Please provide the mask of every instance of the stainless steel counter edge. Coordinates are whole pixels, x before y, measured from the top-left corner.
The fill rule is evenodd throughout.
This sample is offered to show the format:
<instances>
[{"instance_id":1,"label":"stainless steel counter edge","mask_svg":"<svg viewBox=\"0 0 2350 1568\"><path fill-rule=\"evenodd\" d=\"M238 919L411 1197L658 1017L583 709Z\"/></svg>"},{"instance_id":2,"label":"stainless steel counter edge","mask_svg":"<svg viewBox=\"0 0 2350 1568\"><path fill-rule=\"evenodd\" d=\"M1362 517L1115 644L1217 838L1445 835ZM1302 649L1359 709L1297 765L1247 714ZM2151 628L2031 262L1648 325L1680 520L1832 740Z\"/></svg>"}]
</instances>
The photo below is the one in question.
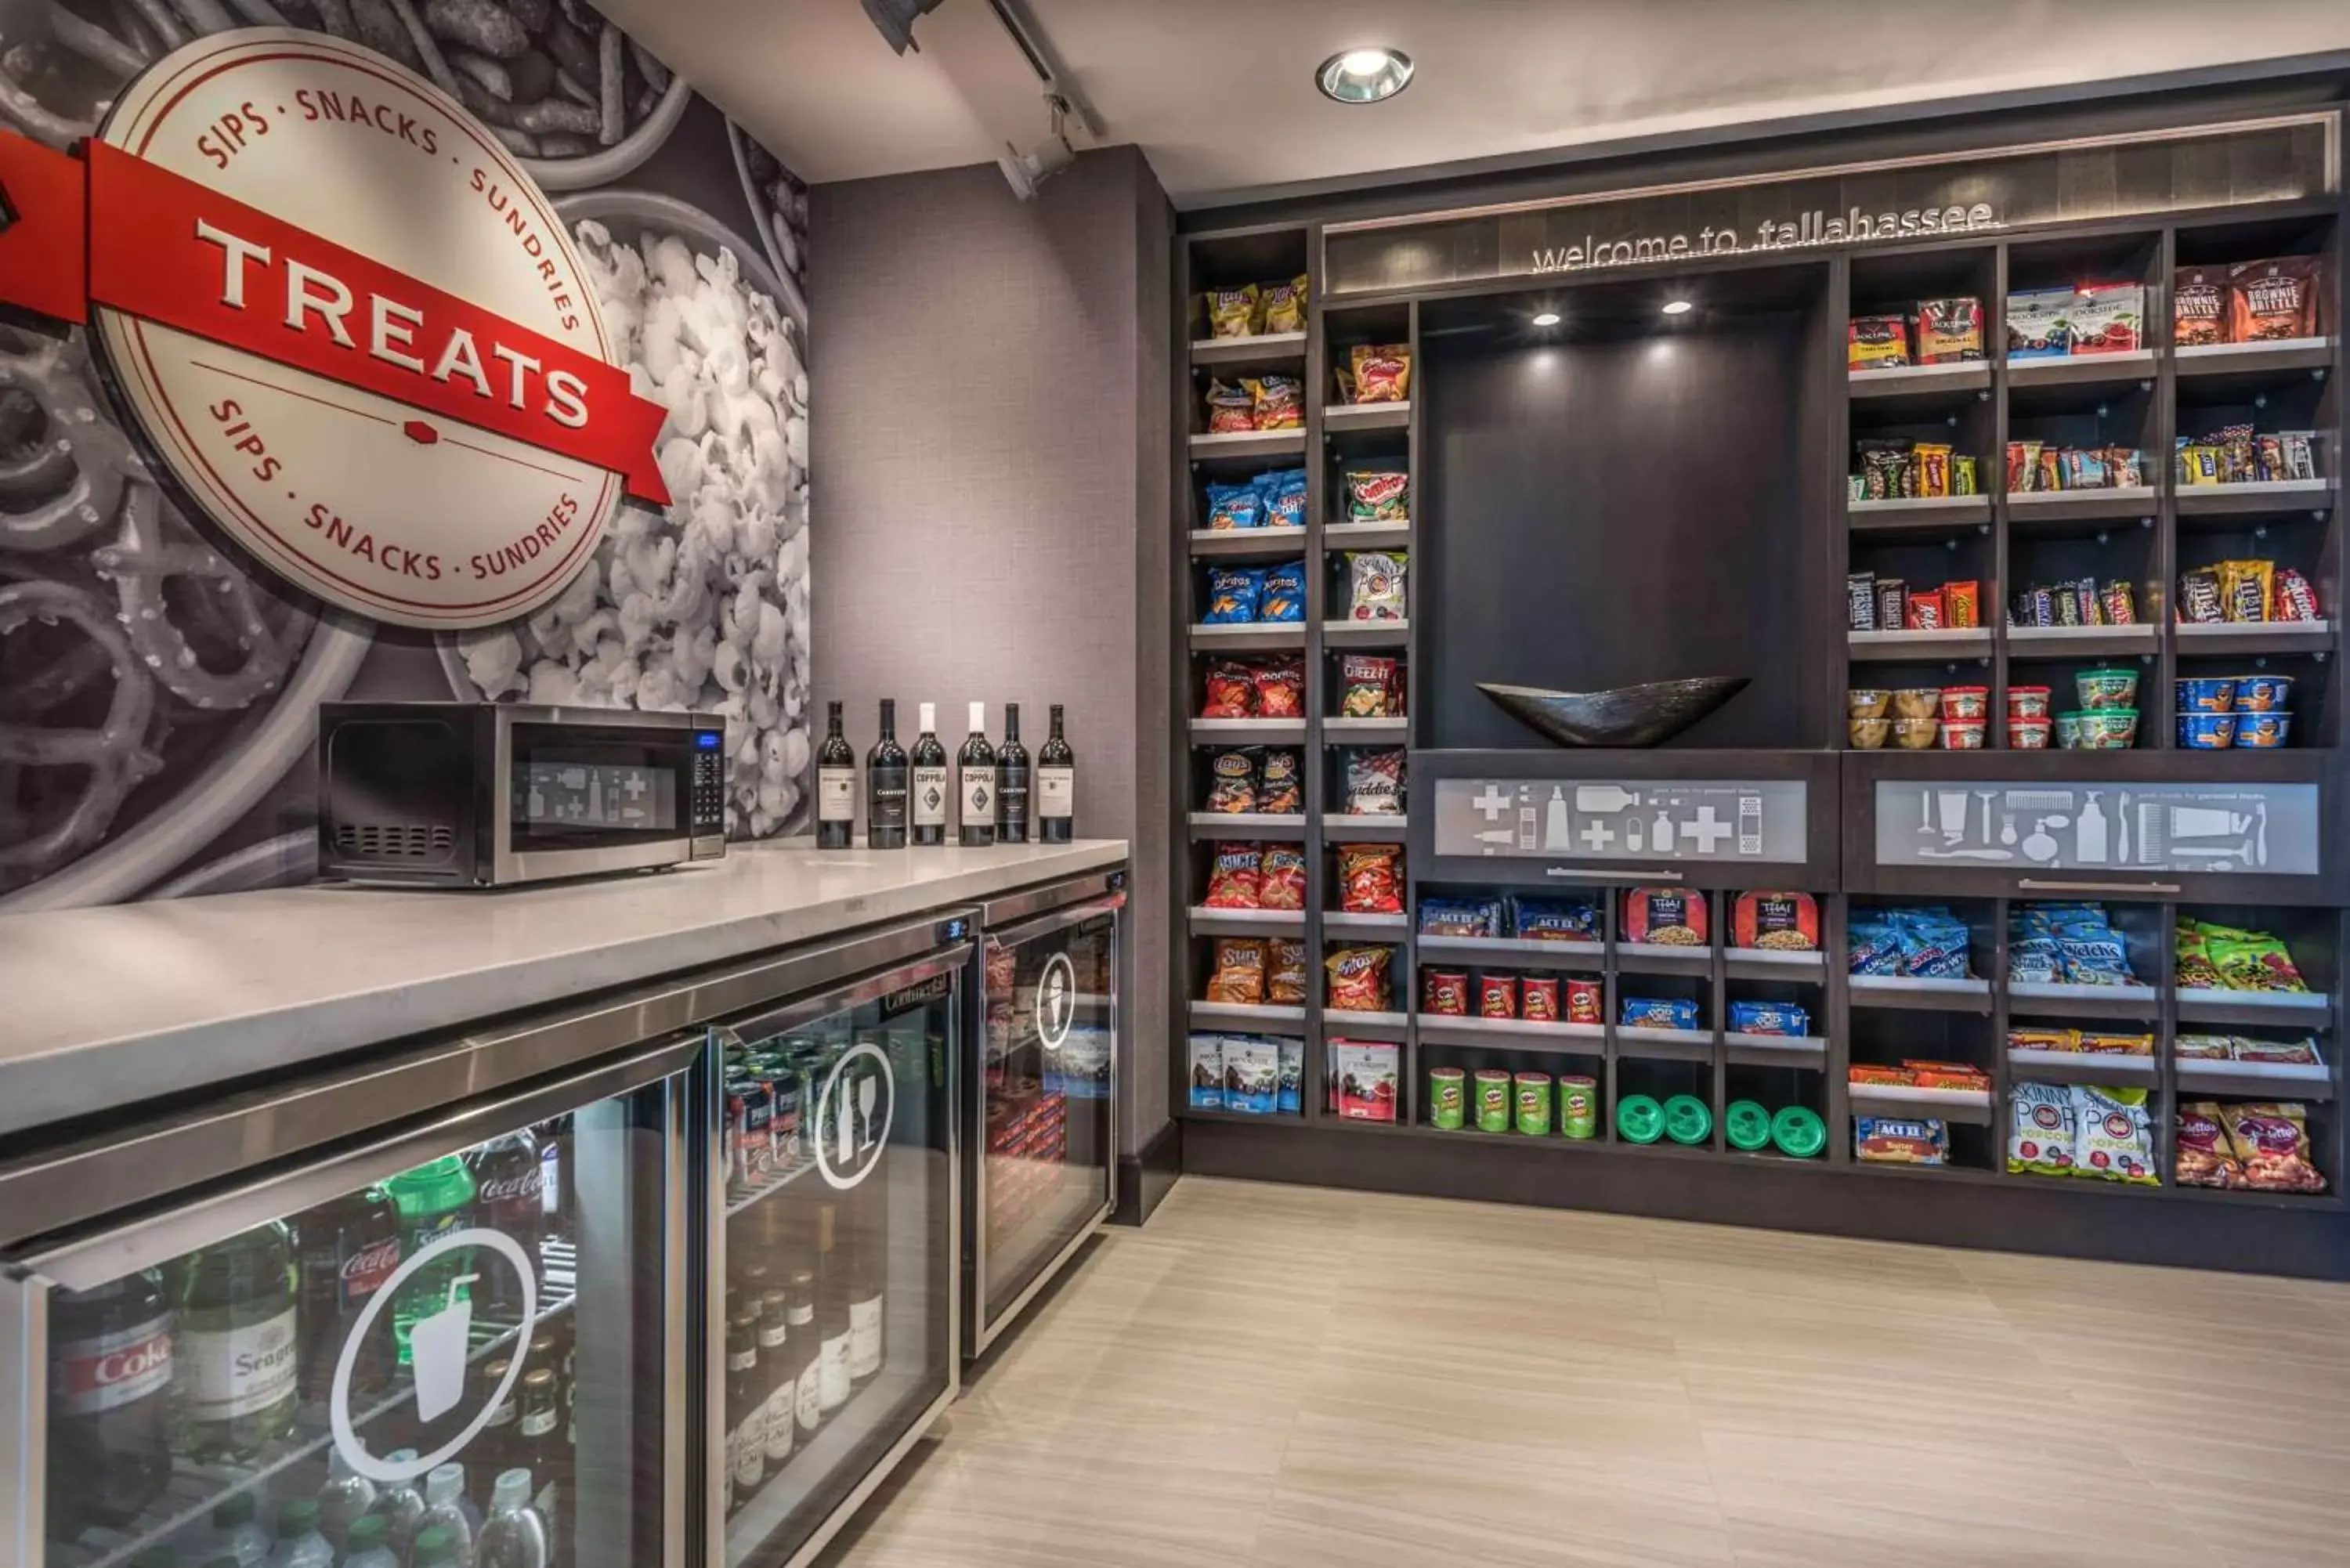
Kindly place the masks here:
<instances>
[{"instance_id":1,"label":"stainless steel counter edge","mask_svg":"<svg viewBox=\"0 0 2350 1568\"><path fill-rule=\"evenodd\" d=\"M723 861L650 875L490 892L437 892L325 886L0 917L0 1134L317 1059L910 917L1117 865L1128 857L1125 841L1091 840L1067 845L819 853L803 844L736 848Z\"/></svg>"}]
</instances>

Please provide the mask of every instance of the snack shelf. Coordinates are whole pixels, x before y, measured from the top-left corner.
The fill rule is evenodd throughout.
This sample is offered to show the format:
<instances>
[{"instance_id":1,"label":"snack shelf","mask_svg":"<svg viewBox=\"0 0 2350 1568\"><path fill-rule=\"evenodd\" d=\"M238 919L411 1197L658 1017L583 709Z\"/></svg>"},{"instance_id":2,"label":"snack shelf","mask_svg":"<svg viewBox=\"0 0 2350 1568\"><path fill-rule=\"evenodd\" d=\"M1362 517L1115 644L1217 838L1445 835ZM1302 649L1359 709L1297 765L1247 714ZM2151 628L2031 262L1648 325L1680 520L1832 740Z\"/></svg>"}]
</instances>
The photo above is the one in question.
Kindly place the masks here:
<instances>
[{"instance_id":1,"label":"snack shelf","mask_svg":"<svg viewBox=\"0 0 2350 1568\"><path fill-rule=\"evenodd\" d=\"M1402 618L1376 620L1327 620L1323 623L1322 638L1325 644L1333 647L1402 647L1409 642L1409 620Z\"/></svg>"},{"instance_id":2,"label":"snack shelf","mask_svg":"<svg viewBox=\"0 0 2350 1568\"><path fill-rule=\"evenodd\" d=\"M1799 950L1749 948L1729 948L1724 952L1725 973L1731 978L1771 980L1792 979L1805 981L1824 981L1826 975L1825 954L1817 950Z\"/></svg>"},{"instance_id":3,"label":"snack shelf","mask_svg":"<svg viewBox=\"0 0 2350 1568\"><path fill-rule=\"evenodd\" d=\"M1299 839L1304 836L1306 817L1295 814L1192 812L1188 816L1194 838L1247 838Z\"/></svg>"},{"instance_id":4,"label":"snack shelf","mask_svg":"<svg viewBox=\"0 0 2350 1568\"><path fill-rule=\"evenodd\" d=\"M1191 554L1196 557L1248 557L1289 558L1304 551L1308 530L1303 526L1274 526L1252 528L1195 529L1190 533Z\"/></svg>"},{"instance_id":5,"label":"snack shelf","mask_svg":"<svg viewBox=\"0 0 2350 1568\"><path fill-rule=\"evenodd\" d=\"M1689 946L1618 940L1614 949L1615 965L1621 971L1653 974L1701 974L1711 971L1714 950L1709 946Z\"/></svg>"},{"instance_id":6,"label":"snack shelf","mask_svg":"<svg viewBox=\"0 0 2350 1568\"><path fill-rule=\"evenodd\" d=\"M1895 1009L1970 1012L1987 1014L1991 1012L1991 992L1989 981L1979 979L1922 979L1915 977L1849 974L1846 981L1854 1005Z\"/></svg>"},{"instance_id":7,"label":"snack shelf","mask_svg":"<svg viewBox=\"0 0 2350 1568\"><path fill-rule=\"evenodd\" d=\"M2123 384L2151 381L2158 373L2158 362L2155 350L2139 349L2116 353L2079 354L2006 361L2004 368L2010 387L2033 387Z\"/></svg>"},{"instance_id":8,"label":"snack shelf","mask_svg":"<svg viewBox=\"0 0 2350 1568\"><path fill-rule=\"evenodd\" d=\"M1988 527L1991 515L1990 496L1981 494L1951 497L1916 497L1851 501L1847 502L1847 524L1853 533L1866 534L1936 531L1968 525Z\"/></svg>"},{"instance_id":9,"label":"snack shelf","mask_svg":"<svg viewBox=\"0 0 2350 1568\"><path fill-rule=\"evenodd\" d=\"M2332 509L2337 481L2328 478L2303 480L2269 481L2179 487L2175 497L2176 510L2181 517L2228 516Z\"/></svg>"},{"instance_id":10,"label":"snack shelf","mask_svg":"<svg viewBox=\"0 0 2350 1568\"><path fill-rule=\"evenodd\" d=\"M1305 720L1248 718L1228 719L1191 718L1188 726L1193 739L1200 742L1299 743L1305 740Z\"/></svg>"},{"instance_id":11,"label":"snack shelf","mask_svg":"<svg viewBox=\"0 0 2350 1568\"><path fill-rule=\"evenodd\" d=\"M1194 458L1236 458L1255 459L1305 455L1305 432L1302 429L1287 430L1194 433L1189 437L1189 448Z\"/></svg>"},{"instance_id":12,"label":"snack shelf","mask_svg":"<svg viewBox=\"0 0 2350 1568\"><path fill-rule=\"evenodd\" d=\"M2155 656L2160 649L2160 627L2151 624L2126 626L2068 627L2006 627L2006 640L2012 658L2057 658Z\"/></svg>"},{"instance_id":13,"label":"snack shelf","mask_svg":"<svg viewBox=\"0 0 2350 1568\"><path fill-rule=\"evenodd\" d=\"M1409 1033L1409 1015L1402 1012L1337 1010L1325 1008L1322 1012L1323 1032L1326 1040L1355 1038L1402 1041Z\"/></svg>"},{"instance_id":14,"label":"snack shelf","mask_svg":"<svg viewBox=\"0 0 2350 1568\"><path fill-rule=\"evenodd\" d=\"M1190 1022L1192 1028L1233 1028L1273 1031L1303 1030L1305 1020L1305 1009L1302 1006L1263 1004L1236 1004L1193 1001L1190 1005Z\"/></svg>"},{"instance_id":15,"label":"snack shelf","mask_svg":"<svg viewBox=\"0 0 2350 1568\"><path fill-rule=\"evenodd\" d=\"M1230 909L1196 906L1190 910L1189 922L1192 931L1206 933L1252 933L1263 932L1288 933L1303 931L1305 917L1302 910Z\"/></svg>"},{"instance_id":16,"label":"snack shelf","mask_svg":"<svg viewBox=\"0 0 2350 1568\"><path fill-rule=\"evenodd\" d=\"M2324 1028L2331 1014L2331 999L2324 993L2246 991L2200 988L2180 988L2174 993L2178 1018L2180 1023L2238 1023L2252 1026Z\"/></svg>"},{"instance_id":17,"label":"snack shelf","mask_svg":"<svg viewBox=\"0 0 2350 1568\"><path fill-rule=\"evenodd\" d=\"M2152 515L2159 504L2161 493L2152 486L2116 486L2097 489L2012 493L2006 497L2011 521L2029 526L2035 522L2073 522L2108 518L2124 519Z\"/></svg>"},{"instance_id":18,"label":"snack shelf","mask_svg":"<svg viewBox=\"0 0 2350 1568\"><path fill-rule=\"evenodd\" d=\"M1923 1180L1937 1184L1985 1184L2005 1182L2004 1174L1981 1168L1955 1165L1934 1166L1861 1160L1856 1158L1845 1168L1859 1176ZM2098 1185L2084 1181L2074 1184L2082 1188Z\"/></svg>"},{"instance_id":19,"label":"snack shelf","mask_svg":"<svg viewBox=\"0 0 2350 1568\"><path fill-rule=\"evenodd\" d=\"M2101 1019L2157 1019L2159 1014L2159 990L2145 984L2105 986L2054 982L2011 982L2005 987L2012 1012Z\"/></svg>"},{"instance_id":20,"label":"snack shelf","mask_svg":"<svg viewBox=\"0 0 2350 1568\"><path fill-rule=\"evenodd\" d=\"M1333 842L1377 842L1401 841L1408 832L1408 819L1403 814L1355 814L1336 813L1326 815L1322 819L1326 836Z\"/></svg>"},{"instance_id":21,"label":"snack shelf","mask_svg":"<svg viewBox=\"0 0 2350 1568\"><path fill-rule=\"evenodd\" d=\"M1254 1127L1303 1127L1308 1125L1306 1118L1299 1113L1280 1111L1262 1113L1184 1106L1173 1113L1183 1119L1205 1122L1217 1122Z\"/></svg>"},{"instance_id":22,"label":"snack shelf","mask_svg":"<svg viewBox=\"0 0 2350 1568\"><path fill-rule=\"evenodd\" d=\"M2280 1095L2302 1100L2331 1100L2334 1096L2331 1067L2324 1064L2223 1061L2179 1058L2174 1064L2179 1094L2210 1094L2236 1096Z\"/></svg>"},{"instance_id":23,"label":"snack shelf","mask_svg":"<svg viewBox=\"0 0 2350 1568\"><path fill-rule=\"evenodd\" d=\"M2332 337L2308 337L2243 343L2227 343L2185 346L2172 350L2177 376L2184 379L2245 375L2265 376L2304 370L2322 371L2332 368L2338 342Z\"/></svg>"},{"instance_id":24,"label":"snack shelf","mask_svg":"<svg viewBox=\"0 0 2350 1568\"><path fill-rule=\"evenodd\" d=\"M1471 1046L1483 1045L1596 1056L1604 1054L1607 1032L1603 1025L1421 1013L1415 1015L1419 1039L1424 1043L1449 1044Z\"/></svg>"},{"instance_id":25,"label":"snack shelf","mask_svg":"<svg viewBox=\"0 0 2350 1568\"><path fill-rule=\"evenodd\" d=\"M1641 1026L1617 1026L1611 1033L1617 1055L1655 1060L1707 1061L1713 1056L1715 1037L1711 1031L1662 1029Z\"/></svg>"},{"instance_id":26,"label":"snack shelf","mask_svg":"<svg viewBox=\"0 0 2350 1568\"><path fill-rule=\"evenodd\" d=\"M1936 1117L1947 1121L1989 1126L1992 1119L1992 1096L1990 1091L1954 1089L1928 1089L1895 1085L1847 1084L1847 1096L1855 1113Z\"/></svg>"},{"instance_id":27,"label":"snack shelf","mask_svg":"<svg viewBox=\"0 0 2350 1568\"><path fill-rule=\"evenodd\" d=\"M2064 1084L2102 1084L2152 1086L2160 1081L2159 1063L2154 1056L2012 1048L2006 1054L2010 1078Z\"/></svg>"},{"instance_id":28,"label":"snack shelf","mask_svg":"<svg viewBox=\"0 0 2350 1568\"><path fill-rule=\"evenodd\" d=\"M1988 391L1991 385L1991 367L1987 361L1976 360L1938 364L1848 371L1849 396L1856 400L1937 395L1970 391Z\"/></svg>"},{"instance_id":29,"label":"snack shelf","mask_svg":"<svg viewBox=\"0 0 2350 1568\"><path fill-rule=\"evenodd\" d=\"M1605 964L1606 946L1599 942L1562 941L1521 938L1461 937L1423 934L1417 939L1418 950L1424 955L1457 954L1465 957L1486 955L1510 959L1515 965L1592 970Z\"/></svg>"},{"instance_id":30,"label":"snack shelf","mask_svg":"<svg viewBox=\"0 0 2350 1568\"><path fill-rule=\"evenodd\" d=\"M2173 1183L2158 1189L2164 1197L2240 1207L2314 1210L2338 1212L2345 1208L2345 1199L2335 1192L2306 1193L2248 1189L2226 1189ZM2105 1186L2112 1184L2084 1182L2083 1186ZM2132 1189L2144 1192L2144 1188Z\"/></svg>"},{"instance_id":31,"label":"snack shelf","mask_svg":"<svg viewBox=\"0 0 2350 1568\"><path fill-rule=\"evenodd\" d=\"M1406 918L1403 914L1365 913L1344 911L1324 911L1320 922L1326 930L1357 933L1402 935L1406 928Z\"/></svg>"},{"instance_id":32,"label":"snack shelf","mask_svg":"<svg viewBox=\"0 0 2350 1568\"><path fill-rule=\"evenodd\" d=\"M1326 738L1335 742L1403 742L1408 736L1409 720L1403 718L1325 717L1322 726Z\"/></svg>"},{"instance_id":33,"label":"snack shelf","mask_svg":"<svg viewBox=\"0 0 2350 1568\"><path fill-rule=\"evenodd\" d=\"M1408 400L1357 404L1329 403L1323 409L1323 421L1326 431L1344 431L1404 428L1409 424L1411 406Z\"/></svg>"},{"instance_id":34,"label":"snack shelf","mask_svg":"<svg viewBox=\"0 0 2350 1568\"><path fill-rule=\"evenodd\" d=\"M1994 633L1989 628L1887 631L1852 631L1848 633L1849 658L1855 661L1898 661L1991 657Z\"/></svg>"},{"instance_id":35,"label":"snack shelf","mask_svg":"<svg viewBox=\"0 0 2350 1568\"><path fill-rule=\"evenodd\" d=\"M1302 330L1295 331L1194 339L1190 346L1190 360L1196 365L1219 365L1280 362L1302 360L1306 351L1307 333Z\"/></svg>"},{"instance_id":36,"label":"snack shelf","mask_svg":"<svg viewBox=\"0 0 2350 1568\"><path fill-rule=\"evenodd\" d=\"M1825 1068L1830 1042L1821 1037L1765 1035L1730 1031L1724 1034L1727 1060L1733 1064L1762 1066L1788 1066L1815 1069Z\"/></svg>"},{"instance_id":37,"label":"snack shelf","mask_svg":"<svg viewBox=\"0 0 2350 1568\"><path fill-rule=\"evenodd\" d=\"M1276 651L1304 649L1305 628L1299 624L1240 623L1236 624L1195 624L1190 628L1193 646L1200 649L1238 651Z\"/></svg>"},{"instance_id":38,"label":"snack shelf","mask_svg":"<svg viewBox=\"0 0 2350 1568\"><path fill-rule=\"evenodd\" d=\"M1386 548L1409 545L1411 542L1411 525L1408 523L1382 524L1331 524L1323 530L1325 550L1331 551Z\"/></svg>"},{"instance_id":39,"label":"snack shelf","mask_svg":"<svg viewBox=\"0 0 2350 1568\"><path fill-rule=\"evenodd\" d=\"M2175 628L2181 656L2235 654L2253 655L2330 652L2335 644L2335 629L2329 619L2301 622L2235 623L2186 623Z\"/></svg>"}]
</instances>

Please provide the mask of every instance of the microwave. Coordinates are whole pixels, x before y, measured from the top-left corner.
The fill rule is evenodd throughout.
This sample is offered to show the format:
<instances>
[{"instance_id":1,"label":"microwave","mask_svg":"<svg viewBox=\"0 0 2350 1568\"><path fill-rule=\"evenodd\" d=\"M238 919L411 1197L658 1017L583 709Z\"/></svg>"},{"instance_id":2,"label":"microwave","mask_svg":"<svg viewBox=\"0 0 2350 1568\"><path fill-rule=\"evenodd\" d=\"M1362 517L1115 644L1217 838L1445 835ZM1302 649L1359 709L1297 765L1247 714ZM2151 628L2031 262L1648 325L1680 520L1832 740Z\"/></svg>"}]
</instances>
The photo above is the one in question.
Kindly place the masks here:
<instances>
[{"instance_id":1,"label":"microwave","mask_svg":"<svg viewBox=\"0 0 2350 1568\"><path fill-rule=\"evenodd\" d=\"M484 702L332 702L320 705L317 745L319 873L324 878L452 888L502 887L719 858L724 854L725 761L723 719L713 715Z\"/></svg>"}]
</instances>

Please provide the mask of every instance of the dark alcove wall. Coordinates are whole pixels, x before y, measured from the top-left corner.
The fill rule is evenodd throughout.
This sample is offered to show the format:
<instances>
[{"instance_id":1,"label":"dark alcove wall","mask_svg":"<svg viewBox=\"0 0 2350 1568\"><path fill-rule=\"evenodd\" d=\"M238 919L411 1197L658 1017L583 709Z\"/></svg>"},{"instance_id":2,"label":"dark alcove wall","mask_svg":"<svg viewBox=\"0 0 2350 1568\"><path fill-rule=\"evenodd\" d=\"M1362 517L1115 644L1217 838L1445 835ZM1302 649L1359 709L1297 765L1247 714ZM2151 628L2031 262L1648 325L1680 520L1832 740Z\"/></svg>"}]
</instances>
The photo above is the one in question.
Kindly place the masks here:
<instances>
[{"instance_id":1,"label":"dark alcove wall","mask_svg":"<svg viewBox=\"0 0 2350 1568\"><path fill-rule=\"evenodd\" d=\"M1440 748L1544 745L1475 691L1479 680L1579 691L1702 675L1749 675L1752 687L1674 743L1694 747L1773 747L1825 743L1805 707L1815 574L1804 516L1802 392L1813 312L1787 309L1702 321L1686 328L1551 343L1497 343L1483 335L1423 337L1427 431L1419 601L1426 670L1417 699Z\"/></svg>"}]
</instances>

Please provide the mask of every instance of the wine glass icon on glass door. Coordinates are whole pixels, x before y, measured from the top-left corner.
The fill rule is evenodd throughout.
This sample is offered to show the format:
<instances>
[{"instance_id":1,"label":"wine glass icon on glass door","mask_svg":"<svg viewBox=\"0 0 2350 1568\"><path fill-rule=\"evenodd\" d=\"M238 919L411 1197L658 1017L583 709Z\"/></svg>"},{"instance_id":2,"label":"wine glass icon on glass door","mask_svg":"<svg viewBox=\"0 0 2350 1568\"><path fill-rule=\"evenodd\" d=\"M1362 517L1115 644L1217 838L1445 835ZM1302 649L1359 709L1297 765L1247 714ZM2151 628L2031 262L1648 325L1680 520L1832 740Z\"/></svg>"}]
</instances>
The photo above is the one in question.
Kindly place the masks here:
<instances>
[{"instance_id":1,"label":"wine glass icon on glass door","mask_svg":"<svg viewBox=\"0 0 2350 1568\"><path fill-rule=\"evenodd\" d=\"M816 1146L819 1168L828 1184L841 1189L855 1188L869 1175L888 1140L894 1114L894 1077L885 1051L868 1040L856 1044L836 1063L820 1088L816 1106Z\"/></svg>"}]
</instances>

